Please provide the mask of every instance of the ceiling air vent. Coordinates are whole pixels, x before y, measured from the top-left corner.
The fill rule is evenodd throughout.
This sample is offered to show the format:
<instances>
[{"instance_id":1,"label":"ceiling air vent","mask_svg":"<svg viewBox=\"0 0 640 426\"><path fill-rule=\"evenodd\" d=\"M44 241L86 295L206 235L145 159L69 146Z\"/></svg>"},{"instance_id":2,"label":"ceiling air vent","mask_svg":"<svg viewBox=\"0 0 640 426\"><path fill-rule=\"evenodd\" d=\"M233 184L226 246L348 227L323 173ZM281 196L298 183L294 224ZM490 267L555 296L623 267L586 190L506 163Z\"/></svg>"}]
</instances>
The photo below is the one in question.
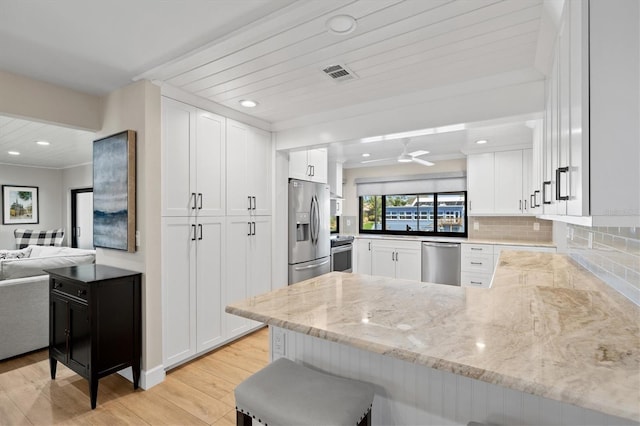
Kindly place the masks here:
<instances>
[{"instance_id":1,"label":"ceiling air vent","mask_svg":"<svg viewBox=\"0 0 640 426\"><path fill-rule=\"evenodd\" d=\"M323 72L330 77L333 81L337 82L341 82L356 79L357 77L354 72L348 69L345 65L338 64L336 65L332 65L327 67L323 69Z\"/></svg>"}]
</instances>

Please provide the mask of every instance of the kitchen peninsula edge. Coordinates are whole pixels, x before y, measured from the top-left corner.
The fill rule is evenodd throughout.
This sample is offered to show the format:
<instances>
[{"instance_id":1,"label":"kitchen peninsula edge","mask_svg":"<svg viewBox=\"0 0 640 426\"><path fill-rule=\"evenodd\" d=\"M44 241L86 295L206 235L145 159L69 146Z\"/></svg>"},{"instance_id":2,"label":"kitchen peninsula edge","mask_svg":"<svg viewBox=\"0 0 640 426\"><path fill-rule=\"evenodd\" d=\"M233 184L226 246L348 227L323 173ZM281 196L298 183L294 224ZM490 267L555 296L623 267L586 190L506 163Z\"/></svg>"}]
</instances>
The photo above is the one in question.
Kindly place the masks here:
<instances>
[{"instance_id":1,"label":"kitchen peninsula edge","mask_svg":"<svg viewBox=\"0 0 640 426\"><path fill-rule=\"evenodd\" d=\"M640 309L564 254L502 252L491 289L465 288L353 274L331 273L227 306L226 311L280 328L296 343L288 342L285 356L341 374L370 380L380 385L382 412L382 422L436 424L465 424L470 420L517 424L626 424L640 421L640 335L638 324ZM373 363L369 353L376 354L379 364L405 362L401 369L421 368L423 373L413 372L404 378L418 383L420 374L444 380L439 374L446 374L454 383L453 387L442 384L443 393L458 399L472 399L475 387L488 386L485 406L467 410L464 401L447 412L445 400L434 413L429 411L437 392L432 389L422 404L417 397L394 395L407 385L400 377L373 377L358 366L362 357ZM350 370L341 363L324 362L318 350L327 358L338 343L356 360ZM492 415L492 406L502 404L502 415ZM548 407L557 400L557 420ZM532 404L538 404L540 413L526 413ZM519 409L507 406L509 397ZM333 348L319 347L330 341ZM305 343L310 337L316 338L317 342ZM399 389L390 389L397 381Z\"/></svg>"}]
</instances>

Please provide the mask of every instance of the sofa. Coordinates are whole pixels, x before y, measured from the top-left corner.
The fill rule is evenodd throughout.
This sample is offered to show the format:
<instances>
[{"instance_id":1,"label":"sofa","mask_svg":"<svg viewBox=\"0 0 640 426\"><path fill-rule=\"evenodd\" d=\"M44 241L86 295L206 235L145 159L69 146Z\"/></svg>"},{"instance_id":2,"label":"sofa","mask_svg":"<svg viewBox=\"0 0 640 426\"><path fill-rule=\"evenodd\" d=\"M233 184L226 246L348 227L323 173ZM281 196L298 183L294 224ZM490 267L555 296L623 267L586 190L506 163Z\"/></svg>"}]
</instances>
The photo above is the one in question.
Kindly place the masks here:
<instances>
[{"instance_id":1,"label":"sofa","mask_svg":"<svg viewBox=\"0 0 640 426\"><path fill-rule=\"evenodd\" d=\"M21 250L0 250L0 360L46 347L49 343L49 277L42 270L75 265L95 263L95 251L64 247L42 246L29 246Z\"/></svg>"}]
</instances>

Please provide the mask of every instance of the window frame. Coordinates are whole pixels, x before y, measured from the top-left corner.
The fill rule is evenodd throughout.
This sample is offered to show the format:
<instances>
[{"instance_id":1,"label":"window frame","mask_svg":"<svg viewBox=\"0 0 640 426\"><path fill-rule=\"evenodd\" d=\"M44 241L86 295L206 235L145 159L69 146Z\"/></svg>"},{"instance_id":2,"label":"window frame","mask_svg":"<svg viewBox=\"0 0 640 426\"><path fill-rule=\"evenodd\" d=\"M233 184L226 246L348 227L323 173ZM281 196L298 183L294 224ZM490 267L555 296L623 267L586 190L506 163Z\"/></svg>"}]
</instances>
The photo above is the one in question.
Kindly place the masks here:
<instances>
[{"instance_id":1,"label":"window frame","mask_svg":"<svg viewBox=\"0 0 640 426\"><path fill-rule=\"evenodd\" d=\"M381 229L379 230L362 228L363 223L362 219L363 211L363 196L358 197L359 211L358 221L359 233L364 234L419 236L435 236L468 238L468 195L467 191L449 191L447 192L430 192L422 194L390 194L391 196L404 195L402 196L421 195L434 195L433 208L431 212L434 222L434 231L418 231L386 230L386 199L387 195L370 195L376 197L381 197ZM437 231L438 227L438 196L449 194L464 194L464 215L462 215L464 226L464 232ZM420 214L418 217L422 219Z\"/></svg>"}]
</instances>

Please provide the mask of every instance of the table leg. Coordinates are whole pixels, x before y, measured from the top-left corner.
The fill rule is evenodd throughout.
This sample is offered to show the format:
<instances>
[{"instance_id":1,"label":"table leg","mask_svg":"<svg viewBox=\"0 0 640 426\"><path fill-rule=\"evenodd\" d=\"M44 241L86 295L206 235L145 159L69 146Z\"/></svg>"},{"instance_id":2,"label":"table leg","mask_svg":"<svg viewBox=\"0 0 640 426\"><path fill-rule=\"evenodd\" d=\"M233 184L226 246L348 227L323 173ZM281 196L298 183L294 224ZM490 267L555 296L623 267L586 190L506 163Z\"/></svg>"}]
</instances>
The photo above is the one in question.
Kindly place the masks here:
<instances>
[{"instance_id":1,"label":"table leg","mask_svg":"<svg viewBox=\"0 0 640 426\"><path fill-rule=\"evenodd\" d=\"M57 359L50 357L49 359L50 367L50 371L51 379L54 380L55 380L56 373L57 367Z\"/></svg>"}]
</instances>

